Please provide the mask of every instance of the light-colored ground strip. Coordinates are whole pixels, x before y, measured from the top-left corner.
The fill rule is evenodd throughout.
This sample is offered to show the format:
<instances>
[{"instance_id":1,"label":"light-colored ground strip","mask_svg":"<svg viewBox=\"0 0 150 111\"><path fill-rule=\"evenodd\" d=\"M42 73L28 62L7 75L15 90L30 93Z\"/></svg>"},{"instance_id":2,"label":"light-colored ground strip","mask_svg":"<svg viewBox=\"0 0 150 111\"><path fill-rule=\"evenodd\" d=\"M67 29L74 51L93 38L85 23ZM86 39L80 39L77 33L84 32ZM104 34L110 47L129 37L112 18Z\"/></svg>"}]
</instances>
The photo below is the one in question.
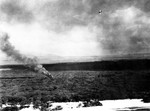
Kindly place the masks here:
<instances>
[{"instance_id":1,"label":"light-colored ground strip","mask_svg":"<svg viewBox=\"0 0 150 111\"><path fill-rule=\"evenodd\" d=\"M100 102L104 105L103 106L99 106L87 107L83 107L77 108L77 106L81 103L79 102L74 102L58 103L53 103L52 109L53 108L57 106L60 106L64 108L60 111L113 111L126 109L124 110L131 110L128 108L133 107L137 107L137 109L143 107L141 108L146 108L150 109L150 103L144 103L140 100L142 99L126 99L124 100L108 100L102 101ZM29 108L23 109L20 111L39 111L38 109L34 109L31 107Z\"/></svg>"},{"instance_id":2,"label":"light-colored ground strip","mask_svg":"<svg viewBox=\"0 0 150 111\"><path fill-rule=\"evenodd\" d=\"M9 70L11 70L11 68L0 68L0 71Z\"/></svg>"}]
</instances>

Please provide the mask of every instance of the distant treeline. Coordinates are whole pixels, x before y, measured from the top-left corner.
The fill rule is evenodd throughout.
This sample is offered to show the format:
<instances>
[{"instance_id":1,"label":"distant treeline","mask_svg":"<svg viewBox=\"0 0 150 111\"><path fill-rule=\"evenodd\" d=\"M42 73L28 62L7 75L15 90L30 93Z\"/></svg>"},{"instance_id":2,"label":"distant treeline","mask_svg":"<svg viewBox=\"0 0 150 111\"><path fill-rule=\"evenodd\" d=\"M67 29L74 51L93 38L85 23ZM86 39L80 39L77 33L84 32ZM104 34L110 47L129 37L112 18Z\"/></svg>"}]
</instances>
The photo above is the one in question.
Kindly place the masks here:
<instances>
[{"instance_id":1,"label":"distant treeline","mask_svg":"<svg viewBox=\"0 0 150 111\"><path fill-rule=\"evenodd\" d=\"M150 63L150 59L126 59L122 60L115 60L103 61L87 62L73 62L63 63L47 64L43 64L44 67L50 71L60 71L77 70L85 70L94 71L115 70L149 70L150 68L149 69ZM23 69L26 68L22 65L1 65L0 68L8 68L19 69Z\"/></svg>"}]
</instances>

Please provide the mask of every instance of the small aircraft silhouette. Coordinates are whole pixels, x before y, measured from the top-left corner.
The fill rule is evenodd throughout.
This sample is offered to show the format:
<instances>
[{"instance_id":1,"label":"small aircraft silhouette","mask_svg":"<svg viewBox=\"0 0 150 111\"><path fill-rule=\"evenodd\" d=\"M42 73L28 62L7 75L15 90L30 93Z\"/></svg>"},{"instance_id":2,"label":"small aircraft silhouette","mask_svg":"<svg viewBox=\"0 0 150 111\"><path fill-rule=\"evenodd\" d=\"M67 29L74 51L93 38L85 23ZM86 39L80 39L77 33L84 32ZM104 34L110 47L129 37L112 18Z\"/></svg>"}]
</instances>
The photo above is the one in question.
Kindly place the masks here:
<instances>
[{"instance_id":1,"label":"small aircraft silhouette","mask_svg":"<svg viewBox=\"0 0 150 111\"><path fill-rule=\"evenodd\" d=\"M99 14L103 13L102 12L102 10L99 10Z\"/></svg>"}]
</instances>

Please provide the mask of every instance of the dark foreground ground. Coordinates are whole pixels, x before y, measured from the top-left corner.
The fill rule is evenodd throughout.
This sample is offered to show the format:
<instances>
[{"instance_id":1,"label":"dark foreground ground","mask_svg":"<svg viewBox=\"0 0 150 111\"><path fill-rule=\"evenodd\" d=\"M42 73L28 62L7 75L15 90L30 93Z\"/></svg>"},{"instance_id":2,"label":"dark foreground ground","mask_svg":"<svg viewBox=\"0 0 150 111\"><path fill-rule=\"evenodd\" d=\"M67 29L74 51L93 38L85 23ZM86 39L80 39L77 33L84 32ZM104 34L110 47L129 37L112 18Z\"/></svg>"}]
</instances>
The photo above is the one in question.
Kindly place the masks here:
<instances>
[{"instance_id":1,"label":"dark foreground ground","mask_svg":"<svg viewBox=\"0 0 150 111\"><path fill-rule=\"evenodd\" d=\"M98 64L92 63L90 64L96 64L93 67L93 71L91 67L88 71L89 63L82 65L86 63L80 63L80 65L75 65L71 67L81 69L79 70L67 69L69 70L64 69L60 71L60 66L58 70L52 71L52 65L45 65L46 68L51 72L54 77L53 81L46 77L21 66L14 67L13 65L11 70L6 70L0 71L0 90L1 102L5 103L6 102L18 102L22 104L30 103L31 101L38 105L39 104L44 103L48 101L55 101L59 102L66 101L83 101L93 99L105 100L110 99L118 99L135 98L139 98L150 97L150 89L149 85L150 81L150 72L148 68L149 61L142 62L140 61L136 63L131 61L130 63L125 61L123 66L121 66L123 63L114 61L108 63L104 65L104 63L100 64L99 65L105 67L101 70L95 70L96 66L98 68ZM56 69L56 63L53 67ZM121 67L120 68L114 67L115 66ZM8 67L2 67L7 69ZM67 66L61 66L62 68ZM111 70L111 66L114 66L112 68ZM135 64L135 69L134 67Z\"/></svg>"},{"instance_id":2,"label":"dark foreground ground","mask_svg":"<svg viewBox=\"0 0 150 111\"><path fill-rule=\"evenodd\" d=\"M54 80L52 81L48 78L40 75L40 74L35 73L28 70L8 70L6 71L1 71L1 75L3 75L0 80L1 84L0 85L0 93L2 98L6 98L8 97L12 99L15 97L17 98L19 97L21 102L22 99L30 100L40 100L45 101L49 100L58 101L75 101L91 99L98 99L102 100L111 99L115 99L136 98L141 98L145 96L145 95L149 95L150 91L149 82L150 84L150 71L51 71L52 75L54 76Z\"/></svg>"}]
</instances>

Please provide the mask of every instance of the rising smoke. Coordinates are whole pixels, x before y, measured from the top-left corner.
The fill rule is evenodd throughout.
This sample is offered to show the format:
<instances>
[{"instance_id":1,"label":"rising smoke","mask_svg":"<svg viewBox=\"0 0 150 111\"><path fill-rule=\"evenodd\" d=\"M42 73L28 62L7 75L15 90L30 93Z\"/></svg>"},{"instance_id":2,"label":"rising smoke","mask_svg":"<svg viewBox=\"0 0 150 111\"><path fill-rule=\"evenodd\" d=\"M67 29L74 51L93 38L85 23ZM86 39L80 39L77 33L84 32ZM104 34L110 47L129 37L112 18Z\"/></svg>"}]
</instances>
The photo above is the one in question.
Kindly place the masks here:
<instances>
[{"instance_id":1,"label":"rising smoke","mask_svg":"<svg viewBox=\"0 0 150 111\"><path fill-rule=\"evenodd\" d=\"M42 0L44 1L38 0L3 0L0 6L0 15L2 15L1 21L7 22L10 27L15 24L23 26L22 32L26 33L24 29L28 26L32 26L35 22L42 28L34 32L34 33L38 32L45 33L46 30L48 33L47 35L41 34L41 37L37 38L43 40L44 36L47 44L41 45L43 49L47 49L47 52L56 52L57 55L63 55L86 56L96 56L116 54L116 55L138 53L150 53L150 20L150 0ZM12 36L11 29L6 31ZM21 37L15 33L14 37L18 36L17 40ZM30 37L33 38L32 33L28 32ZM102 10L102 14L98 14L99 10ZM37 29L33 26L33 30ZM47 43L48 40L51 43ZM52 46L48 45L52 43ZM35 39L32 40L35 41Z\"/></svg>"},{"instance_id":2,"label":"rising smoke","mask_svg":"<svg viewBox=\"0 0 150 111\"><path fill-rule=\"evenodd\" d=\"M14 46L10 44L12 43L9 42L9 38L8 34L4 33L3 32L0 36L0 50L4 52L8 56L12 58L16 61L20 63L24 63L22 64L29 68L34 69L32 70L39 72L37 73L43 74L47 76L52 79L53 79L52 75L40 64L38 64L38 62L36 58L30 58L26 56L21 54L18 50L16 50Z\"/></svg>"}]
</instances>

